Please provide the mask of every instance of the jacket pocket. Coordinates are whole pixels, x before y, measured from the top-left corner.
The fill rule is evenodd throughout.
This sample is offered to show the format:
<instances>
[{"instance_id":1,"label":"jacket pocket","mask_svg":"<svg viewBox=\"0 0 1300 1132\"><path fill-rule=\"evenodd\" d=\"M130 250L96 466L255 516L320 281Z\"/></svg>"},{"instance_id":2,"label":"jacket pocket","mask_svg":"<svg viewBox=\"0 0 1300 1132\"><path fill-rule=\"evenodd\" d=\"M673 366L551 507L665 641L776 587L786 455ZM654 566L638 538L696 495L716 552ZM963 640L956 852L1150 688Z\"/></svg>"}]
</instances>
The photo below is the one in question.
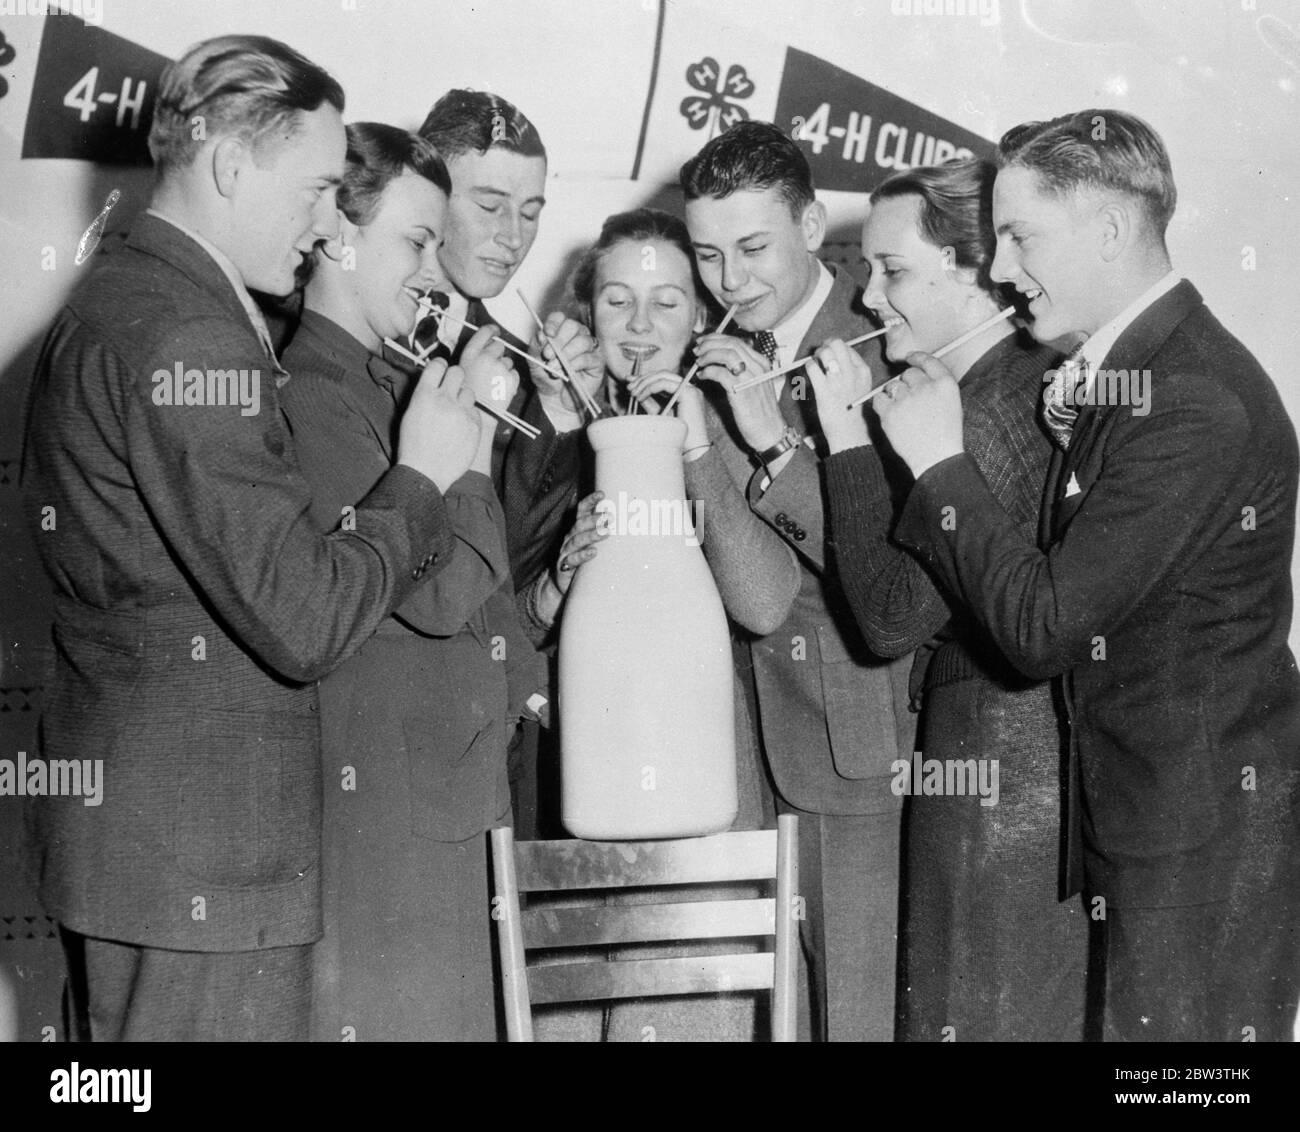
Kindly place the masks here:
<instances>
[{"instance_id":1,"label":"jacket pocket","mask_svg":"<svg viewBox=\"0 0 1300 1132\"><path fill-rule=\"evenodd\" d=\"M460 842L489 829L509 804L504 728L499 720L491 719L477 731L472 730L476 720L455 719L456 712L440 719L423 716L404 718L403 725L409 779L412 830L415 835L443 842Z\"/></svg>"},{"instance_id":2,"label":"jacket pocket","mask_svg":"<svg viewBox=\"0 0 1300 1132\"><path fill-rule=\"evenodd\" d=\"M856 780L891 775L897 748L897 723L889 665L882 663L867 665L855 661L841 638L833 629L819 628L817 633L821 659L820 673L827 730L835 769L841 777Z\"/></svg>"},{"instance_id":3,"label":"jacket pocket","mask_svg":"<svg viewBox=\"0 0 1300 1132\"><path fill-rule=\"evenodd\" d=\"M251 714L243 725L229 712L215 718L209 710L202 718L184 725L167 761L166 778L172 783L175 803L166 839L179 868L190 878L220 887L257 888L290 883L318 865L321 795L318 723L314 718L280 717L270 721Z\"/></svg>"}]
</instances>

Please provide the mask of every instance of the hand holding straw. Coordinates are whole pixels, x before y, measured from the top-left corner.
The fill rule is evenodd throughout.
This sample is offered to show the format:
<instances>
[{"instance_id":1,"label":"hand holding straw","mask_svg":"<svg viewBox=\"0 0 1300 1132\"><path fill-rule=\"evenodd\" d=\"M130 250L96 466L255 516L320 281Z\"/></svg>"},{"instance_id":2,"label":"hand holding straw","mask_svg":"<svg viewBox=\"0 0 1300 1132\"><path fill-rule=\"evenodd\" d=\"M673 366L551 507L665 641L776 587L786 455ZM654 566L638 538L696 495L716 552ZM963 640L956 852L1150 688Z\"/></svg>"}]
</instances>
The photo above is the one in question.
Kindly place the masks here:
<instances>
[{"instance_id":1,"label":"hand holding straw","mask_svg":"<svg viewBox=\"0 0 1300 1132\"><path fill-rule=\"evenodd\" d=\"M814 355L809 355L785 366L765 372L735 385L732 391L741 391L801 368L814 359ZM863 334L844 343L848 347L852 347L884 335L892 327L901 323L902 319L894 318L887 321L881 329Z\"/></svg>"},{"instance_id":2,"label":"hand holding straw","mask_svg":"<svg viewBox=\"0 0 1300 1132\"><path fill-rule=\"evenodd\" d=\"M505 410L500 409L475 396L475 403L478 407L518 430L530 439L534 439L540 435L540 430L528 422ZM384 344L394 351L422 368L428 355L435 347L436 343L426 348L420 355L416 355L391 338L384 338Z\"/></svg>"},{"instance_id":3,"label":"hand holding straw","mask_svg":"<svg viewBox=\"0 0 1300 1132\"><path fill-rule=\"evenodd\" d=\"M521 301L536 323L540 334L544 342L550 345L564 373L564 378L570 385L581 406L597 419L603 415L600 407L573 373L566 358L553 339L547 332L544 324L537 312L528 302L521 289L516 289Z\"/></svg>"},{"instance_id":4,"label":"hand holding straw","mask_svg":"<svg viewBox=\"0 0 1300 1132\"><path fill-rule=\"evenodd\" d=\"M1015 312L1015 306L1009 306L934 352L934 358L940 359L1006 318ZM854 408L866 402L900 379L902 374L890 379L863 396L851 402L847 408Z\"/></svg>"},{"instance_id":5,"label":"hand holding straw","mask_svg":"<svg viewBox=\"0 0 1300 1132\"><path fill-rule=\"evenodd\" d=\"M690 368L677 389L666 404L661 413L665 415L671 411L684 388L691 382L700 367L698 359ZM722 333L733 319L738 309L738 305L733 304L719 324L714 333Z\"/></svg>"},{"instance_id":6,"label":"hand holding straw","mask_svg":"<svg viewBox=\"0 0 1300 1132\"><path fill-rule=\"evenodd\" d=\"M501 343L504 348L511 351L531 363L536 364L559 380L567 380L566 376L561 371L508 342L499 336L495 336L493 340ZM422 303L421 308L438 317L449 319L455 323L474 332L478 331L479 327L444 310L427 303Z\"/></svg>"}]
</instances>

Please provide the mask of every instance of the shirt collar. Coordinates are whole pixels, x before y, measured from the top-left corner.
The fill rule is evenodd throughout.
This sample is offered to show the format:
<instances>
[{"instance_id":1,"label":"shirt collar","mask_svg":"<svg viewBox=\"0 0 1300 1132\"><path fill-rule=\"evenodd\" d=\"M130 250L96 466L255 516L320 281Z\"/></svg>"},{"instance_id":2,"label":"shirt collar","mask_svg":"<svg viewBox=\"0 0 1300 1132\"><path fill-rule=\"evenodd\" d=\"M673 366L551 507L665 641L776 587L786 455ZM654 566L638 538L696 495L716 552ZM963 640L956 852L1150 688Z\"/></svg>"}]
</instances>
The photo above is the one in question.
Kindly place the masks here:
<instances>
[{"instance_id":1,"label":"shirt collar","mask_svg":"<svg viewBox=\"0 0 1300 1132\"><path fill-rule=\"evenodd\" d=\"M445 292L449 300L447 311L453 319L437 319L437 339L454 352L464 329L462 324L468 320L469 299L452 287L449 292Z\"/></svg>"},{"instance_id":2,"label":"shirt collar","mask_svg":"<svg viewBox=\"0 0 1300 1132\"><path fill-rule=\"evenodd\" d=\"M797 358L797 353L813 322L832 291L834 278L827 268L819 260L817 282L808 298L779 324L772 331L777 343L778 355L778 365L787 365Z\"/></svg>"},{"instance_id":3,"label":"shirt collar","mask_svg":"<svg viewBox=\"0 0 1300 1132\"><path fill-rule=\"evenodd\" d=\"M1096 373L1123 332L1147 309L1177 285L1181 278L1175 271L1171 270L1113 318L1086 339L1077 355L1088 363L1090 375Z\"/></svg>"},{"instance_id":4,"label":"shirt collar","mask_svg":"<svg viewBox=\"0 0 1300 1132\"><path fill-rule=\"evenodd\" d=\"M170 224L195 242L210 256L230 282L255 331L270 355L274 358L269 331L264 316L249 292L234 263L218 248L199 233L150 206L145 212Z\"/></svg>"},{"instance_id":5,"label":"shirt collar","mask_svg":"<svg viewBox=\"0 0 1300 1132\"><path fill-rule=\"evenodd\" d=\"M308 334L315 338L328 358L348 373L354 373L364 368L373 355L359 340L337 323L317 310L305 308L302 313L298 332Z\"/></svg>"},{"instance_id":6,"label":"shirt collar","mask_svg":"<svg viewBox=\"0 0 1300 1132\"><path fill-rule=\"evenodd\" d=\"M364 370L375 383L388 392L396 399L400 399L413 376L384 357L373 353L349 332L333 320L316 310L304 309L297 333L311 335L328 358L347 375L357 374Z\"/></svg>"}]
</instances>

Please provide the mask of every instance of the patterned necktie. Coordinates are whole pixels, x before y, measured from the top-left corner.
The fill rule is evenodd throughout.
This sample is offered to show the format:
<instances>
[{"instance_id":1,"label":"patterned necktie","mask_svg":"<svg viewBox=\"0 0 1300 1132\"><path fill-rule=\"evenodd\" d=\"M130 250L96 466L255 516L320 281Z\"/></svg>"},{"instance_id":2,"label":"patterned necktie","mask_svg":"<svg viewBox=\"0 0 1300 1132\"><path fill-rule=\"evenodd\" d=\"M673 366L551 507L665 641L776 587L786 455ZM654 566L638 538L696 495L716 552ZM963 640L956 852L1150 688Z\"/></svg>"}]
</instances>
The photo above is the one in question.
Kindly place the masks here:
<instances>
[{"instance_id":1,"label":"patterned necktie","mask_svg":"<svg viewBox=\"0 0 1300 1132\"><path fill-rule=\"evenodd\" d=\"M769 369L776 368L778 355L777 350L777 344L774 334L767 329L753 333L751 341L754 349L765 357Z\"/></svg>"},{"instance_id":2,"label":"patterned necktie","mask_svg":"<svg viewBox=\"0 0 1300 1132\"><path fill-rule=\"evenodd\" d=\"M1075 396L1085 386L1088 376L1088 363L1081 355L1081 346L1061 363L1056 372L1056 377L1044 392L1044 422L1055 442L1064 450L1068 450L1073 426L1079 411Z\"/></svg>"}]
</instances>

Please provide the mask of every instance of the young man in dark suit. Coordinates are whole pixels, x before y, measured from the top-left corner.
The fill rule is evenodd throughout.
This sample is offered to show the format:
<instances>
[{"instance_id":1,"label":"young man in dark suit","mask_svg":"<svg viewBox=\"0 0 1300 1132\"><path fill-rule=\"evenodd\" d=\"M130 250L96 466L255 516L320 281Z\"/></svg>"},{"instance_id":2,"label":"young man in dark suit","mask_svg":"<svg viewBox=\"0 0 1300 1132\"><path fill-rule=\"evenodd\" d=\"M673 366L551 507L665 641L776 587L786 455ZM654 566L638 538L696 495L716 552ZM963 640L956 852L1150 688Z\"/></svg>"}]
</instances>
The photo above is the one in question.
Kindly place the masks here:
<instances>
[{"instance_id":1,"label":"young man in dark suit","mask_svg":"<svg viewBox=\"0 0 1300 1132\"><path fill-rule=\"evenodd\" d=\"M37 363L25 445L24 500L54 592L54 670L45 705L41 750L46 759L104 758L103 804L88 809L78 797L37 798L29 811L40 899L61 925L70 967L74 1034L96 1040L303 1039L307 1025L308 946L320 936L319 853L321 780L316 681L363 643L424 578L441 569L454 543L442 493L467 469L480 440L479 416L457 370L440 362L425 372L402 422L396 464L331 534L319 534L309 515L311 496L278 409L279 370L250 289L286 296L304 256L338 231L335 192L344 168L343 92L328 74L281 43L260 37L228 36L198 44L163 73L149 141L158 176L150 207L121 245L108 246L55 321Z\"/></svg>"},{"instance_id":2,"label":"young man in dark suit","mask_svg":"<svg viewBox=\"0 0 1300 1132\"><path fill-rule=\"evenodd\" d=\"M494 321L484 302L501 294L521 266L536 237L545 200L546 151L534 124L507 100L485 92L453 90L442 96L429 112L419 132L438 149L448 168L453 184L438 261L452 286L449 313L478 327ZM535 441L500 428L494 460L494 476L507 517L510 555L516 588L521 589L554 563L559 543L571 524L577 500L582 413L561 381L510 352L507 360L519 372L519 389L510 409L543 431ZM595 392L603 373L587 328L554 312L544 321L574 370L588 377L588 391ZM472 332L447 319L437 331L449 358L456 363ZM526 345L504 330L500 337L521 349ZM554 351L538 342L539 354L553 362Z\"/></svg>"},{"instance_id":3,"label":"young man in dark suit","mask_svg":"<svg viewBox=\"0 0 1300 1132\"><path fill-rule=\"evenodd\" d=\"M1295 434L1273 384L1252 356L1207 310L1195 288L1172 272L1163 237L1176 200L1169 159L1156 132L1122 111L1090 110L1015 129L1003 138L993 204L999 244L992 274L1025 294L1037 339L1082 343L1044 391L1044 423L1059 445L1047 485L1039 547L1022 540L963 450L959 393L943 364L923 354L878 408L887 436L917 478L896 531L963 597L1014 664L1033 677L1060 676L1070 722L1069 891L1083 890L1104 933L1104 1035L1107 1040L1288 1040L1300 998L1300 683L1288 642L1298 461Z\"/></svg>"},{"instance_id":4,"label":"young man in dark suit","mask_svg":"<svg viewBox=\"0 0 1300 1132\"><path fill-rule=\"evenodd\" d=\"M534 124L506 99L483 91L451 90L434 104L419 131L445 159L453 184L439 260L450 286L448 313L481 328L494 321L483 301L498 296L517 272L535 240L545 199L546 151ZM584 477L583 427L588 419L563 382L510 351L506 362L518 372L518 389L509 409L541 432L534 440L508 427L498 428L493 455L493 480L506 517L509 558L516 592L522 592L555 564L561 543L574 519ZM563 836L555 821L558 806L557 753L533 723L524 724L511 747L511 783L517 837ZM596 393L604 373L588 329L557 312L544 319L547 331L589 393ZM457 363L473 332L448 319L437 326L442 355ZM533 349L554 365L555 349L535 335ZM524 342L502 329L501 338L520 350Z\"/></svg>"},{"instance_id":5,"label":"young man in dark suit","mask_svg":"<svg viewBox=\"0 0 1300 1132\"><path fill-rule=\"evenodd\" d=\"M706 461L721 460L747 514L748 536L767 548L760 578L743 578L744 564L728 569L706 536L705 547L733 616L756 635L749 644L763 743L781 811L799 814L801 890L807 905L801 932L812 985L811 1037L828 1040L889 1040L893 1039L900 799L890 790L891 761L911 758L915 721L907 706L908 657L886 663L868 653L839 587L825 540L820 458L815 446L817 418L810 383L799 373L737 393L736 383L805 355L832 337L850 338L876 328L862 304L862 291L848 274L824 267L816 255L825 235L825 209L815 198L808 163L797 145L772 124L746 122L713 139L682 170L686 218L701 276L723 310L736 306L735 334L707 335L698 344L701 379L726 393L726 432L692 469L692 478L709 476ZM862 354L883 381L884 365L875 342Z\"/></svg>"}]
</instances>

